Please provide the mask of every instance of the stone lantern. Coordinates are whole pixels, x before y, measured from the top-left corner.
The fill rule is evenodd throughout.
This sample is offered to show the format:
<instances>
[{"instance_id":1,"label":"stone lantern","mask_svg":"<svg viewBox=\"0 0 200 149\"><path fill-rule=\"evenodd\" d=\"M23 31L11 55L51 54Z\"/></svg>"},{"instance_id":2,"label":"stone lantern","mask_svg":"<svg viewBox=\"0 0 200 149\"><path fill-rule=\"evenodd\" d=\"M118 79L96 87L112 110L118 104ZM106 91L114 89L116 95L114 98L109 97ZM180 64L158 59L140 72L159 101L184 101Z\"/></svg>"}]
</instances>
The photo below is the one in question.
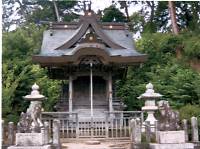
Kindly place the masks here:
<instances>
[{"instance_id":1,"label":"stone lantern","mask_svg":"<svg viewBox=\"0 0 200 149\"><path fill-rule=\"evenodd\" d=\"M21 113L21 117L19 123L18 122L19 130L20 131L25 133L32 132L40 132L43 125L41 118L42 102L45 98L45 96L41 95L38 90L39 90L39 86L35 83L32 87L32 90L30 95L27 95L23 97L25 99L31 102L28 109L27 109L26 113Z\"/></svg>"},{"instance_id":2,"label":"stone lantern","mask_svg":"<svg viewBox=\"0 0 200 149\"><path fill-rule=\"evenodd\" d=\"M20 119L17 125L17 132L15 138L15 145L9 146L8 149L52 149L51 144L49 144L49 139L48 128L43 126L41 119L42 102L45 98L45 96L41 95L38 90L39 90L39 86L35 83L32 87L32 89L31 94L27 95L23 97L24 99L30 101L30 103L29 107L26 112L27 113L22 112L20 116Z\"/></svg>"},{"instance_id":3,"label":"stone lantern","mask_svg":"<svg viewBox=\"0 0 200 149\"><path fill-rule=\"evenodd\" d=\"M29 101L36 101L40 102L44 100L45 96L40 94L38 90L39 90L39 86L35 83L32 87L32 91L30 95L23 96L25 97L23 98Z\"/></svg>"},{"instance_id":4,"label":"stone lantern","mask_svg":"<svg viewBox=\"0 0 200 149\"><path fill-rule=\"evenodd\" d=\"M138 99L142 99L145 100L145 106L142 107L142 111L148 112L147 113L148 115L146 120L145 119L145 123L147 121L151 123L149 124L152 126L154 126L157 121L155 117L154 116L155 111L159 109L158 108L156 105L155 100L161 98L162 96L161 94L157 93L154 92L153 85L150 83L149 82L146 86L146 92L138 97Z\"/></svg>"}]
</instances>

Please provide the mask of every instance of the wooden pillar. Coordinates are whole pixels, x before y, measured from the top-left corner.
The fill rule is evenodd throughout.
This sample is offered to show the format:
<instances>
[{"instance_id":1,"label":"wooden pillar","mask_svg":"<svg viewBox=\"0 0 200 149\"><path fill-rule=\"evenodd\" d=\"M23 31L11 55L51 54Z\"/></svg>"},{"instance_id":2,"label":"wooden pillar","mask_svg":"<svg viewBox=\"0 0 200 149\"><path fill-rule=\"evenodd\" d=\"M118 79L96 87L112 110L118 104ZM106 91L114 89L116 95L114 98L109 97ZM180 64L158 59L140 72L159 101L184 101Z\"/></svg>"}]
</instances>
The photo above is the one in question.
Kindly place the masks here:
<instances>
[{"instance_id":1,"label":"wooden pillar","mask_svg":"<svg viewBox=\"0 0 200 149\"><path fill-rule=\"evenodd\" d=\"M92 67L93 65L91 61L90 66L90 94L91 108L91 137L93 137L94 130L93 127L93 74Z\"/></svg>"},{"instance_id":2,"label":"wooden pillar","mask_svg":"<svg viewBox=\"0 0 200 149\"><path fill-rule=\"evenodd\" d=\"M113 111L112 100L112 74L113 73L109 72L108 83L108 90L109 96L108 94L109 98L108 96L109 100L109 112L112 112Z\"/></svg>"},{"instance_id":3,"label":"wooden pillar","mask_svg":"<svg viewBox=\"0 0 200 149\"><path fill-rule=\"evenodd\" d=\"M72 112L72 105L73 91L73 80L71 74L69 77L69 112Z\"/></svg>"},{"instance_id":4,"label":"wooden pillar","mask_svg":"<svg viewBox=\"0 0 200 149\"><path fill-rule=\"evenodd\" d=\"M93 120L93 73L92 69L93 65L94 64L90 63L90 94L91 108L91 117Z\"/></svg>"}]
</instances>

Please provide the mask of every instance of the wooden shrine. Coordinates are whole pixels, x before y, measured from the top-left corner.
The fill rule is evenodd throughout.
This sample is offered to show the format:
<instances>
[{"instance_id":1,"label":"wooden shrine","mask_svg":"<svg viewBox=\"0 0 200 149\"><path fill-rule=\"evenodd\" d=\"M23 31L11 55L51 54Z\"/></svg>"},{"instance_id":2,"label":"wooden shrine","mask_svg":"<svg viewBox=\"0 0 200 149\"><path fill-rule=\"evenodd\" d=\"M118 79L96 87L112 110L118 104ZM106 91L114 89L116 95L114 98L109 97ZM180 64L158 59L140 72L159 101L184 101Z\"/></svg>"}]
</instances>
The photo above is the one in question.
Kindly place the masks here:
<instances>
[{"instance_id":1,"label":"wooden shrine","mask_svg":"<svg viewBox=\"0 0 200 149\"><path fill-rule=\"evenodd\" d=\"M116 97L114 84L115 80L121 78L127 66L139 64L146 60L146 55L137 52L133 41L132 35L128 30L126 23L108 22L101 22L96 14L92 11L86 11L84 15L80 17L79 22L60 22L50 23L48 30L44 31L40 55L33 56L33 61L48 69L48 76L52 79L66 80L62 85L61 94L56 106L57 111L77 112L81 118L90 117L104 117L103 112L107 111L111 112L115 110L122 110L123 107L120 100Z\"/></svg>"}]
</instances>

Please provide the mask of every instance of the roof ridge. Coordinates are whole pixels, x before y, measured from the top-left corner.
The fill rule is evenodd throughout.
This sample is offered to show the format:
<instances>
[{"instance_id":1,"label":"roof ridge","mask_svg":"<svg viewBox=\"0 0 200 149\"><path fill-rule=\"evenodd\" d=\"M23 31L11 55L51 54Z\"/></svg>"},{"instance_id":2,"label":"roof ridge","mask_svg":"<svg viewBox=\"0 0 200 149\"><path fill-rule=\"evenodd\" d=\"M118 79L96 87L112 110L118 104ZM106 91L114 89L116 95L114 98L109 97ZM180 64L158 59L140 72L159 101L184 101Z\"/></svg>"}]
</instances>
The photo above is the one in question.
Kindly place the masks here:
<instances>
[{"instance_id":1,"label":"roof ridge","mask_svg":"<svg viewBox=\"0 0 200 149\"><path fill-rule=\"evenodd\" d=\"M77 34L76 34L69 40L54 50L66 49L69 48L75 44L75 43L79 41L79 40L86 32L90 25L91 25L91 26L94 30L94 31L101 39L103 41L112 48L117 49L125 49L125 48L118 44L113 41L103 32L97 21L97 18L96 18L94 13L90 12L87 13L83 16L80 18L80 25L82 25Z\"/></svg>"}]
</instances>

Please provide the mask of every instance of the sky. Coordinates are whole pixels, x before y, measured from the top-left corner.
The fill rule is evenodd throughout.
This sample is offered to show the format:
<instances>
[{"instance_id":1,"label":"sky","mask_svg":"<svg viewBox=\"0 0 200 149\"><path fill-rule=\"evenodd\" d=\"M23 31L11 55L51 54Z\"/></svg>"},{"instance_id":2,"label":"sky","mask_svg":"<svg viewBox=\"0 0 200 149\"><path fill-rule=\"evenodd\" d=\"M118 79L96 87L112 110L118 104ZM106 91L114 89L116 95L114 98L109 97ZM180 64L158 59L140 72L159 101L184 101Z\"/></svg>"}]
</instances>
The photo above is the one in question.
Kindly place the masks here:
<instances>
[{"instance_id":1,"label":"sky","mask_svg":"<svg viewBox=\"0 0 200 149\"><path fill-rule=\"evenodd\" d=\"M96 13L98 9L102 10L107 7L109 7L112 3L113 0L91 0L92 4L92 11L93 9ZM134 12L136 12L140 10L142 8L140 7L142 6L138 5L131 4L128 10L130 15ZM119 9L119 4L117 6ZM122 9L121 11L124 13Z\"/></svg>"}]
</instances>

